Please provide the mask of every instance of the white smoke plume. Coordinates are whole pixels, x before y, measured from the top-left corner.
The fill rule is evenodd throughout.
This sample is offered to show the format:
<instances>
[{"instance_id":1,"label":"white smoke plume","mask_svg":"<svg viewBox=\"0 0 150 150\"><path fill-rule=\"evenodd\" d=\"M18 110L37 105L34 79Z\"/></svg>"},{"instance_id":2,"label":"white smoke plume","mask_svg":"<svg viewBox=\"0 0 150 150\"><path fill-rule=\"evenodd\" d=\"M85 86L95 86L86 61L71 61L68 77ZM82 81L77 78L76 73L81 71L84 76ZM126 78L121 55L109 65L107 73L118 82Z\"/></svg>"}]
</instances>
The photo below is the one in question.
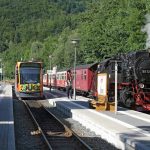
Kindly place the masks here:
<instances>
[{"instance_id":1,"label":"white smoke plume","mask_svg":"<svg viewBox=\"0 0 150 150\"><path fill-rule=\"evenodd\" d=\"M147 34L146 45L146 49L150 48L150 14L146 14L145 16L146 20L146 24L141 30L142 32L146 32Z\"/></svg>"}]
</instances>

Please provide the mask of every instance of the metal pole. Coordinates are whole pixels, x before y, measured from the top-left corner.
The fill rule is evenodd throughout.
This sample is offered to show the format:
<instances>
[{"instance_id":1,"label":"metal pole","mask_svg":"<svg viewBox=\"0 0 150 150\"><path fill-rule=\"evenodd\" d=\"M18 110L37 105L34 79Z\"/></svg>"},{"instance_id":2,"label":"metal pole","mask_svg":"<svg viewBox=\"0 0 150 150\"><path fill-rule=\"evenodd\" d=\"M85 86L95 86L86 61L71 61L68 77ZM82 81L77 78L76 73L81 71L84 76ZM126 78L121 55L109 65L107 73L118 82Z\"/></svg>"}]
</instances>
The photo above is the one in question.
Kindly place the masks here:
<instances>
[{"instance_id":1,"label":"metal pole","mask_svg":"<svg viewBox=\"0 0 150 150\"><path fill-rule=\"evenodd\" d=\"M76 101L76 53L77 45L79 41L79 39L73 39L72 41L72 45L73 43L75 47L74 60L74 98Z\"/></svg>"},{"instance_id":2,"label":"metal pole","mask_svg":"<svg viewBox=\"0 0 150 150\"><path fill-rule=\"evenodd\" d=\"M115 63L115 114L117 114L117 81L118 83L117 78L118 65L116 60Z\"/></svg>"},{"instance_id":3,"label":"metal pole","mask_svg":"<svg viewBox=\"0 0 150 150\"><path fill-rule=\"evenodd\" d=\"M3 66L3 80L5 83L5 66Z\"/></svg>"},{"instance_id":4,"label":"metal pole","mask_svg":"<svg viewBox=\"0 0 150 150\"><path fill-rule=\"evenodd\" d=\"M2 74L1 79L3 82L3 64L1 64Z\"/></svg>"},{"instance_id":5,"label":"metal pole","mask_svg":"<svg viewBox=\"0 0 150 150\"><path fill-rule=\"evenodd\" d=\"M50 86L49 84L50 88L50 92L51 90L51 60L52 56L50 55L49 54L50 62L50 68L49 72L50 78Z\"/></svg>"},{"instance_id":6,"label":"metal pole","mask_svg":"<svg viewBox=\"0 0 150 150\"><path fill-rule=\"evenodd\" d=\"M50 58L50 70L52 70L52 65L51 67L52 63L51 61L52 61Z\"/></svg>"},{"instance_id":7,"label":"metal pole","mask_svg":"<svg viewBox=\"0 0 150 150\"><path fill-rule=\"evenodd\" d=\"M33 57L32 54L33 54L32 51L32 47L31 49L31 61L33 61Z\"/></svg>"},{"instance_id":8,"label":"metal pole","mask_svg":"<svg viewBox=\"0 0 150 150\"><path fill-rule=\"evenodd\" d=\"M76 101L76 44L75 46L75 52L74 56L75 54L74 59L74 98Z\"/></svg>"}]
</instances>

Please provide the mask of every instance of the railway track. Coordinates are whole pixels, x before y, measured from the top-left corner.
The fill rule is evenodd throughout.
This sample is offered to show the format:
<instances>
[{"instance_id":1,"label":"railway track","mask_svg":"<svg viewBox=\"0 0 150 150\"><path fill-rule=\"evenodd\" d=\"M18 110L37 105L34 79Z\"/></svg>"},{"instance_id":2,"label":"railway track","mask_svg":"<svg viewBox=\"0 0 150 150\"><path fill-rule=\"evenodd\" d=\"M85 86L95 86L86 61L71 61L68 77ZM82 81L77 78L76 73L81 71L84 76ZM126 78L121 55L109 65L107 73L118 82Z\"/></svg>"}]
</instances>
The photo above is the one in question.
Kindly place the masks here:
<instances>
[{"instance_id":1,"label":"railway track","mask_svg":"<svg viewBox=\"0 0 150 150\"><path fill-rule=\"evenodd\" d=\"M84 142L72 131L59 120L51 113L46 110L39 102L35 101L31 101L26 100L24 102L29 112L37 126L37 130L36 131L32 131L31 134L34 135L41 134L50 150L56 149L59 150L59 149L63 150L81 150L90 150L91 148Z\"/></svg>"}]
</instances>

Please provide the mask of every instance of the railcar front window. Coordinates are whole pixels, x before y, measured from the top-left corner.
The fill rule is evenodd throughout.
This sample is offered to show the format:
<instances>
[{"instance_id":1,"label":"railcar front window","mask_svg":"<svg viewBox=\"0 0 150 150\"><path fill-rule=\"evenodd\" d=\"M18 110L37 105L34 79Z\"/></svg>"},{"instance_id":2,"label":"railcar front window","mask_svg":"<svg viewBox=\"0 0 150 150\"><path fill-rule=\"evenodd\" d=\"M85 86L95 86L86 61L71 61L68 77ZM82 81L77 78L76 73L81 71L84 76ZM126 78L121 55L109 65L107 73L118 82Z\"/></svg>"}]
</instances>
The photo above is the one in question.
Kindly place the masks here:
<instances>
[{"instance_id":1,"label":"railcar front window","mask_svg":"<svg viewBox=\"0 0 150 150\"><path fill-rule=\"evenodd\" d=\"M20 68L20 83L23 84L31 84L32 83L33 84L40 83L40 68Z\"/></svg>"}]
</instances>

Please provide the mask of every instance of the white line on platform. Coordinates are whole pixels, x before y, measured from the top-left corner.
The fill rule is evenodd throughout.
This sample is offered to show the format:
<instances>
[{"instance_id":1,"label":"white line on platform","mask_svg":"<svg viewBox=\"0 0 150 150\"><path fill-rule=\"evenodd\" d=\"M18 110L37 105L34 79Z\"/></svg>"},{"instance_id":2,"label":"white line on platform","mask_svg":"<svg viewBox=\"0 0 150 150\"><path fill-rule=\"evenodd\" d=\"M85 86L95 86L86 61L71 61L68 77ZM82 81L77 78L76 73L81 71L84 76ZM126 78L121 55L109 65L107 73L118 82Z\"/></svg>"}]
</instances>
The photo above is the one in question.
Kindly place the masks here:
<instances>
[{"instance_id":1,"label":"white line on platform","mask_svg":"<svg viewBox=\"0 0 150 150\"><path fill-rule=\"evenodd\" d=\"M14 124L14 121L0 121L0 124Z\"/></svg>"},{"instance_id":2,"label":"white line on platform","mask_svg":"<svg viewBox=\"0 0 150 150\"><path fill-rule=\"evenodd\" d=\"M145 121L150 123L150 119L146 118L142 118L141 116L137 116L136 114L132 114L128 112L124 111L117 111L120 113L125 114L132 117Z\"/></svg>"}]
</instances>

